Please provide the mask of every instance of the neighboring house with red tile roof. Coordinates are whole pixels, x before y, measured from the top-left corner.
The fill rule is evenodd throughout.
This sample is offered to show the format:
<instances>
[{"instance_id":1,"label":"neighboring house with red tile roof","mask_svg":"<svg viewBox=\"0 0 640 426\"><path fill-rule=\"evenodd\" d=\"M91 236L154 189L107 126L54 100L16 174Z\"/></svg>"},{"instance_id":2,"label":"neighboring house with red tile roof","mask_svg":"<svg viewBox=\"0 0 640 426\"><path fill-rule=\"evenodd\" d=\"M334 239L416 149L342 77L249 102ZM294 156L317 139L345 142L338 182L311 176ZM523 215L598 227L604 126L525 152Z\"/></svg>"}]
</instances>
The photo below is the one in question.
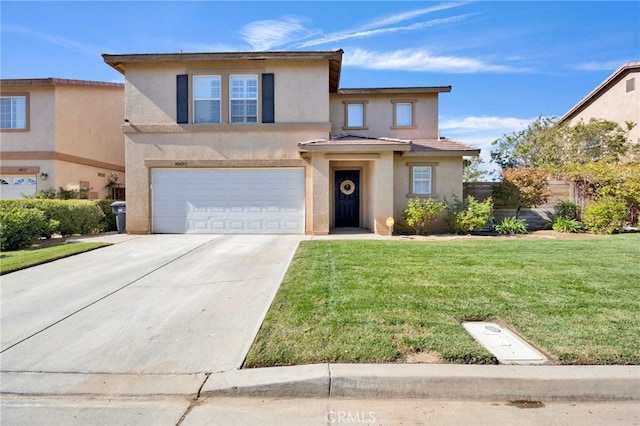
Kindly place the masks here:
<instances>
[{"instance_id":1,"label":"neighboring house with red tile roof","mask_svg":"<svg viewBox=\"0 0 640 426\"><path fill-rule=\"evenodd\" d=\"M103 55L105 62L125 75L125 132L127 180L127 230L132 233L291 233L323 235L338 227L366 228L379 234L388 234L387 217L398 217L411 197L442 199L462 196L462 156L479 156L479 150L455 141L440 138L438 124L438 95L451 91L451 86L423 87L339 89L343 50L331 51Z\"/></svg>"},{"instance_id":2,"label":"neighboring house with red tile roof","mask_svg":"<svg viewBox=\"0 0 640 426\"><path fill-rule=\"evenodd\" d=\"M113 193L105 187L112 176L117 176L120 186L124 187L125 178L124 139L121 128L124 112L124 84L116 83L48 78L36 79L0 79L0 136L2 140L0 148L0 198L7 199L33 195L39 190L60 189L82 191L83 196L91 199L112 197Z\"/></svg>"},{"instance_id":3,"label":"neighboring house with red tile roof","mask_svg":"<svg viewBox=\"0 0 640 426\"><path fill-rule=\"evenodd\" d=\"M636 143L640 142L640 62L625 63L557 121L556 125L567 123L574 123L581 120L587 121L592 118L599 118L619 123L625 129L625 122L632 122L636 124L629 135L629 139Z\"/></svg>"}]
</instances>

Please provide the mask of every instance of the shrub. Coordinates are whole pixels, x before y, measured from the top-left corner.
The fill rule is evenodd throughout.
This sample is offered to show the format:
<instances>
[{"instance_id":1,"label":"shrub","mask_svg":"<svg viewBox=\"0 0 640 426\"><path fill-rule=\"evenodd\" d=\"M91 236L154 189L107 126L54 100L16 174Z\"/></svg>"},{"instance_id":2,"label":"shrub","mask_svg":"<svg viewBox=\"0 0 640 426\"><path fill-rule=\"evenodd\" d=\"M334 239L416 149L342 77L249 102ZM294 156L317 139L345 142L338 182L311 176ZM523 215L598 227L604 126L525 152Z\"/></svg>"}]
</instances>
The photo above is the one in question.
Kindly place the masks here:
<instances>
[{"instance_id":1,"label":"shrub","mask_svg":"<svg viewBox=\"0 0 640 426\"><path fill-rule=\"evenodd\" d=\"M572 219L577 221L579 218L579 209L577 204L573 200L569 199L561 199L556 202L554 206L556 217L567 219Z\"/></svg>"},{"instance_id":2,"label":"shrub","mask_svg":"<svg viewBox=\"0 0 640 426\"><path fill-rule=\"evenodd\" d=\"M524 234L528 233L527 225L525 220L514 217L505 217L499 224L494 227L496 231L501 234L508 234L513 235L520 234Z\"/></svg>"},{"instance_id":3,"label":"shrub","mask_svg":"<svg viewBox=\"0 0 640 426\"><path fill-rule=\"evenodd\" d=\"M402 218L408 225L414 229L417 235L421 233L429 224L441 215L446 208L446 204L428 199L420 200L418 197L408 200L408 206L402 213Z\"/></svg>"},{"instance_id":4,"label":"shrub","mask_svg":"<svg viewBox=\"0 0 640 426\"><path fill-rule=\"evenodd\" d=\"M99 225L99 230L102 232L108 232L117 230L116 218L112 211L111 204L116 200L108 200L96 200L94 201L100 208L103 214L103 218Z\"/></svg>"},{"instance_id":5,"label":"shrub","mask_svg":"<svg viewBox=\"0 0 640 426\"><path fill-rule=\"evenodd\" d=\"M586 207L583 216L583 221L587 229L593 232L599 233L610 234L621 231L624 225L624 221L627 214L625 203L613 197L601 197Z\"/></svg>"},{"instance_id":6,"label":"shrub","mask_svg":"<svg viewBox=\"0 0 640 426\"><path fill-rule=\"evenodd\" d=\"M558 215L554 220L552 225L552 229L557 232L566 233L577 233L584 232L584 225L580 221L562 216Z\"/></svg>"},{"instance_id":7,"label":"shrub","mask_svg":"<svg viewBox=\"0 0 640 426\"><path fill-rule=\"evenodd\" d=\"M49 224L44 214L41 210L30 208L11 207L0 210L0 245L3 250L16 250L21 248L40 237L42 233L46 232Z\"/></svg>"},{"instance_id":8,"label":"shrub","mask_svg":"<svg viewBox=\"0 0 640 426\"><path fill-rule=\"evenodd\" d=\"M492 217L493 207L493 199L489 197L481 203L472 196L469 196L463 200L454 199L454 202L449 204L448 209L449 211L446 220L447 226L451 232L460 233L467 233L474 230L480 229L486 225Z\"/></svg>"},{"instance_id":9,"label":"shrub","mask_svg":"<svg viewBox=\"0 0 640 426\"><path fill-rule=\"evenodd\" d=\"M59 223L55 231L64 236L76 234L87 234L100 230L101 223L104 219L104 215L100 207L95 201L83 200L31 199L23 199L19 200L0 200L0 208L8 208L12 206L22 208L28 208L41 210L44 214L47 221L53 224ZM42 235L44 237L50 237L52 232L51 228L47 228Z\"/></svg>"}]
</instances>

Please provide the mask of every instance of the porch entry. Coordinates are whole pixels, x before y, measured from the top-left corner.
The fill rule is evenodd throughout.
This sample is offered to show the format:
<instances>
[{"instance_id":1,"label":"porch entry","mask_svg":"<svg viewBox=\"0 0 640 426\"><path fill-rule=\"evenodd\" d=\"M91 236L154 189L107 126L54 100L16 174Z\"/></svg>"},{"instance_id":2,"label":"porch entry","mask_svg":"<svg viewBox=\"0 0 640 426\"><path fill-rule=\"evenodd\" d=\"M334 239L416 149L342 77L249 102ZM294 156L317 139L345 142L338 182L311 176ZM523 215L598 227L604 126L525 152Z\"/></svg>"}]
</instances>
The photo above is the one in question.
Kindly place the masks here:
<instances>
[{"instance_id":1,"label":"porch entry","mask_svg":"<svg viewBox=\"0 0 640 426\"><path fill-rule=\"evenodd\" d=\"M334 189L335 221L335 227L360 227L360 170L335 170Z\"/></svg>"}]
</instances>

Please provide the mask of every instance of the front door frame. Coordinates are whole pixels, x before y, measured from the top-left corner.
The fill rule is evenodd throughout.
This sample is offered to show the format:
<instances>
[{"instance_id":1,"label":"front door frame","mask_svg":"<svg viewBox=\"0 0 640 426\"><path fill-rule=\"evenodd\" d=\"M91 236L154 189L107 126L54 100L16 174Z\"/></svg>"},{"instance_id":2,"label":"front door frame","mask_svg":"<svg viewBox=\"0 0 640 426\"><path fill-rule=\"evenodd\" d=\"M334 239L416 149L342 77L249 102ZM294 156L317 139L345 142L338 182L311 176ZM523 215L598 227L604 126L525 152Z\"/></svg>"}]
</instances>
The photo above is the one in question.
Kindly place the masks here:
<instances>
[{"instance_id":1,"label":"front door frame","mask_svg":"<svg viewBox=\"0 0 640 426\"><path fill-rule=\"evenodd\" d=\"M363 182L363 167L355 167L343 166L341 167L333 167L331 176L332 176L331 194L332 200L332 217L333 227L362 227L362 218ZM336 174L343 172L352 172L357 173L357 210L356 214L357 218L357 223L352 226L339 225L337 219L337 210L338 210L336 197L338 188Z\"/></svg>"}]
</instances>

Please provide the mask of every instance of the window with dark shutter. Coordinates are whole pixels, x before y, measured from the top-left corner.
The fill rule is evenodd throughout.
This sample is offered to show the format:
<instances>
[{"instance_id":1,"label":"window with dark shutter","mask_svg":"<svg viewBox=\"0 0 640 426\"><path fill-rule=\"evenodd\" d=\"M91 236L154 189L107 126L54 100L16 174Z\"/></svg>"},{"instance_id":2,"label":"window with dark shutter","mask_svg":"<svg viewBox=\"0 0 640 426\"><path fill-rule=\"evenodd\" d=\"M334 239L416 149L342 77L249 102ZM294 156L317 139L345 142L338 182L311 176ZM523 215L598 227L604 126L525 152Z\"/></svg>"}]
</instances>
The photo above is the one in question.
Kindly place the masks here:
<instances>
[{"instance_id":1,"label":"window with dark shutter","mask_svg":"<svg viewBox=\"0 0 640 426\"><path fill-rule=\"evenodd\" d=\"M274 73L266 73L262 75L262 123L275 123L274 100Z\"/></svg>"},{"instance_id":2,"label":"window with dark shutter","mask_svg":"<svg viewBox=\"0 0 640 426\"><path fill-rule=\"evenodd\" d=\"M177 75L176 81L177 101L177 115L176 120L178 124L185 124L189 123L189 91L188 74L182 75Z\"/></svg>"}]
</instances>

